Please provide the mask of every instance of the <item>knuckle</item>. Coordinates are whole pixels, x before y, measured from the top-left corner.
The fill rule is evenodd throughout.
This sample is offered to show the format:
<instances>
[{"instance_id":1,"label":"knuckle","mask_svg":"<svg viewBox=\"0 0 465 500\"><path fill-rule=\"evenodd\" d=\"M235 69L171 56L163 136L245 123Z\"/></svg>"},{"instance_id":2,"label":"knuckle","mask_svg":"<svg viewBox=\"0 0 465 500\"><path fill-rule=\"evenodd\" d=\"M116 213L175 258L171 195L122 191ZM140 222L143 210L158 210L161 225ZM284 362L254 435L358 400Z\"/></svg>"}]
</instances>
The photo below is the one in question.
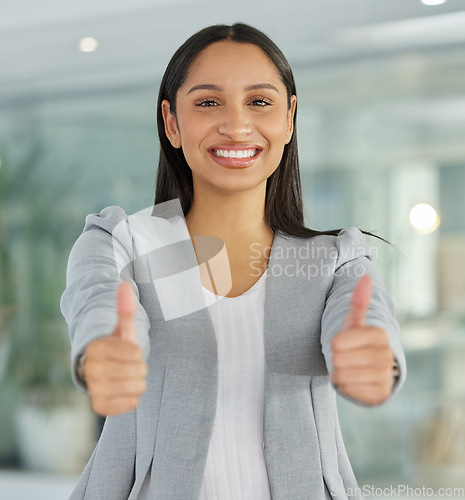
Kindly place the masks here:
<instances>
[{"instance_id":1,"label":"knuckle","mask_svg":"<svg viewBox=\"0 0 465 500\"><path fill-rule=\"evenodd\" d=\"M142 380L140 380L137 386L137 392L140 394L142 394L146 392L147 386L146 382L143 378Z\"/></svg>"},{"instance_id":2,"label":"knuckle","mask_svg":"<svg viewBox=\"0 0 465 500\"><path fill-rule=\"evenodd\" d=\"M107 372L105 368L102 363L91 360L86 360L83 368L84 372L85 378L88 384L91 383L98 383L106 378Z\"/></svg>"},{"instance_id":3,"label":"knuckle","mask_svg":"<svg viewBox=\"0 0 465 500\"><path fill-rule=\"evenodd\" d=\"M393 359L393 357L391 349L387 346L381 346L376 349L375 352L376 357L378 365L382 366L383 368L388 366L391 367Z\"/></svg>"},{"instance_id":4,"label":"knuckle","mask_svg":"<svg viewBox=\"0 0 465 500\"><path fill-rule=\"evenodd\" d=\"M91 396L95 401L99 401L99 399L105 396L107 392L104 387L100 384L90 381L89 391L91 395Z\"/></svg>"},{"instance_id":5,"label":"knuckle","mask_svg":"<svg viewBox=\"0 0 465 500\"><path fill-rule=\"evenodd\" d=\"M134 359L138 360L142 360L142 351L140 347L138 346L133 345L133 353Z\"/></svg>"},{"instance_id":6,"label":"knuckle","mask_svg":"<svg viewBox=\"0 0 465 500\"><path fill-rule=\"evenodd\" d=\"M141 380L127 380L122 383L121 387L122 391L121 392L125 394L129 397L131 397L135 394L139 394L139 393L143 392L145 381Z\"/></svg>"},{"instance_id":7,"label":"knuckle","mask_svg":"<svg viewBox=\"0 0 465 500\"><path fill-rule=\"evenodd\" d=\"M384 366L378 366L378 368L374 371L373 372L373 381L377 384L384 384L386 380L387 374L388 373Z\"/></svg>"},{"instance_id":8,"label":"knuckle","mask_svg":"<svg viewBox=\"0 0 465 500\"><path fill-rule=\"evenodd\" d=\"M387 363L391 366L395 358L394 359L394 355L390 347L388 346L387 345L384 351L384 355Z\"/></svg>"},{"instance_id":9,"label":"knuckle","mask_svg":"<svg viewBox=\"0 0 465 500\"><path fill-rule=\"evenodd\" d=\"M87 379L93 379L98 378L100 369L99 368L99 363L94 361L95 360L87 358L83 366L83 370Z\"/></svg>"},{"instance_id":10,"label":"knuckle","mask_svg":"<svg viewBox=\"0 0 465 500\"><path fill-rule=\"evenodd\" d=\"M141 352L141 351L140 347L132 342L128 341L129 340L124 340L124 346L125 350L133 356L139 355Z\"/></svg>"},{"instance_id":11,"label":"knuckle","mask_svg":"<svg viewBox=\"0 0 465 500\"><path fill-rule=\"evenodd\" d=\"M130 396L125 399L125 405L124 403L125 410L123 411L129 411L134 409L137 408L139 402L139 398L135 396Z\"/></svg>"},{"instance_id":12,"label":"knuckle","mask_svg":"<svg viewBox=\"0 0 465 500\"><path fill-rule=\"evenodd\" d=\"M372 332L376 337L378 343L383 344L387 346L388 344L388 338L385 330L379 327L372 327L373 332Z\"/></svg>"}]
</instances>

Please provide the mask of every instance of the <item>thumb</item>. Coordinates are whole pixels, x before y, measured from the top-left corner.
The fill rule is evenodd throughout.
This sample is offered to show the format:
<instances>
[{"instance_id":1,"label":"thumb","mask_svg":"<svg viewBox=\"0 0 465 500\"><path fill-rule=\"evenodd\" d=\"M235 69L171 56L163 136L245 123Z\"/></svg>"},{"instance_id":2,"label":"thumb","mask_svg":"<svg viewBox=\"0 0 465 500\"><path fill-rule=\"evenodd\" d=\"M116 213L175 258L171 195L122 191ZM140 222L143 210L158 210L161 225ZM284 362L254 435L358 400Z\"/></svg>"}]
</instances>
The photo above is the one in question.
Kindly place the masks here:
<instances>
[{"instance_id":1,"label":"thumb","mask_svg":"<svg viewBox=\"0 0 465 500\"><path fill-rule=\"evenodd\" d=\"M363 326L365 323L366 310L368 309L371 297L372 285L371 277L368 275L364 275L359 280L353 292L349 313L346 318L343 325L343 330Z\"/></svg>"},{"instance_id":2,"label":"thumb","mask_svg":"<svg viewBox=\"0 0 465 500\"><path fill-rule=\"evenodd\" d=\"M136 337L135 333L134 320L136 308L134 293L129 282L122 282L119 287L117 297L118 324L115 330L115 335L122 339L136 344Z\"/></svg>"}]
</instances>

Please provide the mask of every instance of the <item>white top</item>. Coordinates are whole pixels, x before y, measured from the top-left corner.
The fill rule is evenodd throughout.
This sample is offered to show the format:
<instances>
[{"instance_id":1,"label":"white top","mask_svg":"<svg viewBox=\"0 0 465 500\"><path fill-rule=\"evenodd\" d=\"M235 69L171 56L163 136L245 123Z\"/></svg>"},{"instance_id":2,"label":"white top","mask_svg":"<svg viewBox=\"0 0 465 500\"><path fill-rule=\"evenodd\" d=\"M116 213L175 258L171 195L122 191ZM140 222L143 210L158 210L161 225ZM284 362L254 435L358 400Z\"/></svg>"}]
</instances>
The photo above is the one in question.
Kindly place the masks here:
<instances>
[{"instance_id":1,"label":"white top","mask_svg":"<svg viewBox=\"0 0 465 500\"><path fill-rule=\"evenodd\" d=\"M231 298L218 296L204 287L209 311L214 326L218 349L218 389L216 418L210 444L199 500L271 500L268 478L263 451L264 375L264 312L266 271L258 281L242 295Z\"/></svg>"}]
</instances>

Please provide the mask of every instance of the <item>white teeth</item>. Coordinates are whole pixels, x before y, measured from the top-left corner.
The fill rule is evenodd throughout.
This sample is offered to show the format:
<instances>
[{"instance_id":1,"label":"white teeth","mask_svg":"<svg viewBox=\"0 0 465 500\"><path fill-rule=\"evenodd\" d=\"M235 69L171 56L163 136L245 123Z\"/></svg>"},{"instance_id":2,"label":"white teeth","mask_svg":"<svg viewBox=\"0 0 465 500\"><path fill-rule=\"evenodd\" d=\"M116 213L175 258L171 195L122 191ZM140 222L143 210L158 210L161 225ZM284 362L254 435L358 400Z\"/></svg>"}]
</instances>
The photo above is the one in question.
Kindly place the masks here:
<instances>
[{"instance_id":1,"label":"white teeth","mask_svg":"<svg viewBox=\"0 0 465 500\"><path fill-rule=\"evenodd\" d=\"M247 158L252 157L256 155L257 151L256 149L236 150L227 150L215 149L214 151L213 149L213 154L218 157L235 158Z\"/></svg>"}]
</instances>

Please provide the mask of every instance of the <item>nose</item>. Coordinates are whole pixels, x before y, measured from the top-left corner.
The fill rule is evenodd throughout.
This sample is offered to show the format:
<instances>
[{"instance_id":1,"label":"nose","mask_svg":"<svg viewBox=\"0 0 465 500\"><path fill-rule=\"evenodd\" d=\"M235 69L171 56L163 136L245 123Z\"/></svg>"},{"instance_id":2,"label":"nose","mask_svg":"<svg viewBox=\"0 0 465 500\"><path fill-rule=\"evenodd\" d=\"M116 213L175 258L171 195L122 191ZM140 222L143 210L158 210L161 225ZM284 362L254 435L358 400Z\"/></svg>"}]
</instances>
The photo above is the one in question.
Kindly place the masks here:
<instances>
[{"instance_id":1,"label":"nose","mask_svg":"<svg viewBox=\"0 0 465 500\"><path fill-rule=\"evenodd\" d=\"M252 126L250 122L250 117L246 109L244 109L242 105L231 106L225 107L224 111L221 115L221 120L218 129L219 133L228 137L232 140L237 141L247 137L252 131Z\"/></svg>"}]
</instances>

